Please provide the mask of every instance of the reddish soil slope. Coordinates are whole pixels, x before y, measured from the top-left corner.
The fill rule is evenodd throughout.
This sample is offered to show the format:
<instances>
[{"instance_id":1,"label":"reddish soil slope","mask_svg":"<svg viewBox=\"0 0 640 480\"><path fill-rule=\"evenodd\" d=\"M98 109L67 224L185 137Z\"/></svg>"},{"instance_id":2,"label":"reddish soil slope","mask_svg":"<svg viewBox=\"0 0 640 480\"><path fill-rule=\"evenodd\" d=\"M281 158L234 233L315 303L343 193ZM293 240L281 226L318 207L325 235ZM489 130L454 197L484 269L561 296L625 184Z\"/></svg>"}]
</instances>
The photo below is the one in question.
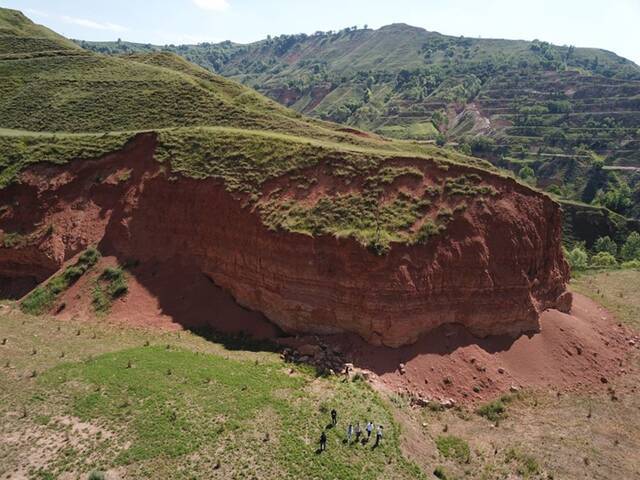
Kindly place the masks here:
<instances>
[{"instance_id":1,"label":"reddish soil slope","mask_svg":"<svg viewBox=\"0 0 640 480\"><path fill-rule=\"evenodd\" d=\"M21 285L42 281L72 256L92 244L98 244L103 254L115 256L121 264L132 259L143 265L188 265L229 293L240 305L261 312L287 332L327 333L354 332L372 344L396 347L416 341L420 335L444 325L460 324L479 337L494 334L514 335L539 329L539 314L549 308L570 309L571 298L564 288L569 273L561 252L561 214L555 202L508 179L481 172L483 182L495 188L496 195L485 201L474 201L448 225L446 233L430 238L427 245L394 245L386 255L378 256L351 239L268 231L258 213L247 207L243 198L230 195L219 181L169 177L166 166L153 160L156 141L154 134L141 134L122 151L94 160L79 160L65 166L39 165L22 174L21 183L0 191L0 230L30 232L29 244L0 250L0 277L8 278L18 291ZM471 171L460 165L441 170L425 160L398 159L395 163L412 165L425 175L421 188ZM343 187L320 181L305 197L309 202L323 192L338 190ZM163 289L153 285L153 278L140 274L135 278L162 301ZM181 284L178 277L173 288L186 291L193 286ZM411 185L398 184L395 189L412 189Z\"/></svg>"},{"instance_id":2,"label":"reddish soil slope","mask_svg":"<svg viewBox=\"0 0 640 480\"><path fill-rule=\"evenodd\" d=\"M375 373L373 380L380 388L407 393L415 398L445 402L450 399L460 403L472 403L492 398L512 388L549 389L553 391L604 389L615 376L630 371L629 356L629 340L636 337L628 330L617 324L612 316L588 298L576 294L571 314L550 310L542 314L539 333L521 336L516 339L505 336L495 336L479 339L472 336L463 328L456 326L445 326L421 338L413 345L395 349L368 345L355 337L333 337L326 342L339 345L356 367Z\"/></svg>"}]
</instances>

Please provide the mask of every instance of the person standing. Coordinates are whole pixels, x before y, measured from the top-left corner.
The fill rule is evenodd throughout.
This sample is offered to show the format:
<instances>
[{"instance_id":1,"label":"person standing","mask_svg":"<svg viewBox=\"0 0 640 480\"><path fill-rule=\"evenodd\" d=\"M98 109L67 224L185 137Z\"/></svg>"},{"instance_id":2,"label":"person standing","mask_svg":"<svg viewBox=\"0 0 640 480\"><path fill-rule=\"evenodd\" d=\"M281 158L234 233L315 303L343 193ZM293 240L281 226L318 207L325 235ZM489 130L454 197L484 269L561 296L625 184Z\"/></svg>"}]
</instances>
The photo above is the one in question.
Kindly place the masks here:
<instances>
[{"instance_id":1,"label":"person standing","mask_svg":"<svg viewBox=\"0 0 640 480\"><path fill-rule=\"evenodd\" d=\"M367 437L367 441L369 441L373 429L373 425L371 421L368 421L367 426L366 424Z\"/></svg>"},{"instance_id":2,"label":"person standing","mask_svg":"<svg viewBox=\"0 0 640 480\"><path fill-rule=\"evenodd\" d=\"M334 425L334 427L337 423L337 411L334 409L332 409L331 412L332 425Z\"/></svg>"},{"instance_id":3,"label":"person standing","mask_svg":"<svg viewBox=\"0 0 640 480\"><path fill-rule=\"evenodd\" d=\"M347 443L351 443L351 439L353 434L353 427L352 423L350 423L347 428Z\"/></svg>"},{"instance_id":4,"label":"person standing","mask_svg":"<svg viewBox=\"0 0 640 480\"><path fill-rule=\"evenodd\" d=\"M320 441L320 450L321 452L326 450L326 446L327 438L325 431L323 430L321 434Z\"/></svg>"},{"instance_id":5,"label":"person standing","mask_svg":"<svg viewBox=\"0 0 640 480\"><path fill-rule=\"evenodd\" d=\"M381 425L379 425L376 434L376 440L374 446L375 447L379 446L380 443L383 435L383 426Z\"/></svg>"},{"instance_id":6,"label":"person standing","mask_svg":"<svg viewBox=\"0 0 640 480\"><path fill-rule=\"evenodd\" d=\"M356 443L359 442L361 434L361 428L359 424L359 422L357 422L355 428L355 439Z\"/></svg>"}]
</instances>

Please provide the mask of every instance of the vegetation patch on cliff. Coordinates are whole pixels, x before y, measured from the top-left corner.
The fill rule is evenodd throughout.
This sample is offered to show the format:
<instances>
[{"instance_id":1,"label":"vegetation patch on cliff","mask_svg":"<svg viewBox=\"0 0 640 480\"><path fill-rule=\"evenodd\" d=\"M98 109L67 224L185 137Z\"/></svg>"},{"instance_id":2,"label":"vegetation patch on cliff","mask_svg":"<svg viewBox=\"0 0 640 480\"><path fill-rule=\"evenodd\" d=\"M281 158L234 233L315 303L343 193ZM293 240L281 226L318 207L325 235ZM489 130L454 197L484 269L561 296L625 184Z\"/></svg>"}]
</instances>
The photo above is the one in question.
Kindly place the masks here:
<instances>
[{"instance_id":1,"label":"vegetation patch on cliff","mask_svg":"<svg viewBox=\"0 0 640 480\"><path fill-rule=\"evenodd\" d=\"M106 314L110 311L112 302L125 295L128 291L128 284L126 274L122 268L118 267L106 267L96 280L92 292L92 304L96 313L101 314Z\"/></svg>"},{"instance_id":2,"label":"vegetation patch on cliff","mask_svg":"<svg viewBox=\"0 0 640 480\"><path fill-rule=\"evenodd\" d=\"M62 134L39 134L23 132L0 130L0 189L5 187L17 180L20 173L30 165L42 162L57 164L65 164L74 159L93 159L121 149L132 136L131 134L121 133L113 133L97 135L87 134L78 135Z\"/></svg>"},{"instance_id":3,"label":"vegetation patch on cliff","mask_svg":"<svg viewBox=\"0 0 640 480\"><path fill-rule=\"evenodd\" d=\"M20 306L23 312L33 315L41 315L49 311L53 306L57 298L97 263L100 257L100 253L95 248L90 248L81 254L79 258L75 264L66 268L62 273L55 276L45 284L37 287L21 302Z\"/></svg>"}]
</instances>

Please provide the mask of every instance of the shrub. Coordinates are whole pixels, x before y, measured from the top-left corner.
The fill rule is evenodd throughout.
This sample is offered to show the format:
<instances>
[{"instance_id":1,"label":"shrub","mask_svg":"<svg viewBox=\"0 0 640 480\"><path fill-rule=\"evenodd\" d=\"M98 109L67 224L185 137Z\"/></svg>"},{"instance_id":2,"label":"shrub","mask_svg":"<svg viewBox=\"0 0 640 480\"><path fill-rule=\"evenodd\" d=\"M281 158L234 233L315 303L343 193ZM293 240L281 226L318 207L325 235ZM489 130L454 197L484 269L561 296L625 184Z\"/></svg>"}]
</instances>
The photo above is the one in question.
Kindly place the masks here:
<instances>
[{"instance_id":1,"label":"shrub","mask_svg":"<svg viewBox=\"0 0 640 480\"><path fill-rule=\"evenodd\" d=\"M570 251L565 250L565 256L572 270L577 271L586 269L588 265L588 256L585 250L581 247L577 246Z\"/></svg>"},{"instance_id":2,"label":"shrub","mask_svg":"<svg viewBox=\"0 0 640 480\"><path fill-rule=\"evenodd\" d=\"M602 251L594 255L591 259L591 265L595 267L614 267L618 265L617 261L613 255L608 252Z\"/></svg>"},{"instance_id":3,"label":"shrub","mask_svg":"<svg viewBox=\"0 0 640 480\"><path fill-rule=\"evenodd\" d=\"M527 166L524 166L523 168L519 170L518 174L519 178L526 182L526 183L534 185L536 182L536 176L534 171L531 167Z\"/></svg>"},{"instance_id":4,"label":"shrub","mask_svg":"<svg viewBox=\"0 0 640 480\"><path fill-rule=\"evenodd\" d=\"M446 458L450 458L462 463L468 463L470 460L470 449L466 441L458 437L451 435L439 436L436 440L436 446L440 453Z\"/></svg>"},{"instance_id":5,"label":"shrub","mask_svg":"<svg viewBox=\"0 0 640 480\"><path fill-rule=\"evenodd\" d=\"M594 245L594 250L598 253L602 252L606 252L610 254L615 257L618 252L618 247L616 243L608 236L604 236L597 239Z\"/></svg>"},{"instance_id":6,"label":"shrub","mask_svg":"<svg viewBox=\"0 0 640 480\"><path fill-rule=\"evenodd\" d=\"M95 470L91 472L88 477L88 480L106 480L106 476L104 472L100 471L95 471Z\"/></svg>"},{"instance_id":7,"label":"shrub","mask_svg":"<svg viewBox=\"0 0 640 480\"><path fill-rule=\"evenodd\" d=\"M104 269L96 282L92 292L92 302L95 312L100 313L108 313L111 307L112 302L118 298L124 295L128 292L128 286L126 276L122 268L117 268L109 267Z\"/></svg>"},{"instance_id":8,"label":"shrub","mask_svg":"<svg viewBox=\"0 0 640 480\"><path fill-rule=\"evenodd\" d=\"M496 400L479 407L476 411L477 414L486 418L491 421L495 422L500 420L500 419L504 418L506 411L506 407L502 400Z\"/></svg>"},{"instance_id":9,"label":"shrub","mask_svg":"<svg viewBox=\"0 0 640 480\"><path fill-rule=\"evenodd\" d=\"M628 237L626 241L622 247L620 252L623 259L627 261L634 260L640 260L640 234L637 232L632 232Z\"/></svg>"},{"instance_id":10,"label":"shrub","mask_svg":"<svg viewBox=\"0 0 640 480\"><path fill-rule=\"evenodd\" d=\"M621 266L625 269L640 269L640 260L630 260L632 261L623 262Z\"/></svg>"}]
</instances>

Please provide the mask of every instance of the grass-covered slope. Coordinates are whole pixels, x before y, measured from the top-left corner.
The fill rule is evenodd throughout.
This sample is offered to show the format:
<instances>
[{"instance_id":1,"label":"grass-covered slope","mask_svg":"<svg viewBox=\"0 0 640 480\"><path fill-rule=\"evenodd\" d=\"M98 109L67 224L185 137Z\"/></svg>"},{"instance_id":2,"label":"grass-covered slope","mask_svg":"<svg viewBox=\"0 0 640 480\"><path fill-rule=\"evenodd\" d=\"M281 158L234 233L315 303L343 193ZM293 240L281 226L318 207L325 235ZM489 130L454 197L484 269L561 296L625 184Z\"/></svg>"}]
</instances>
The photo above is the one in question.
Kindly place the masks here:
<instances>
[{"instance_id":1,"label":"grass-covered slope","mask_svg":"<svg viewBox=\"0 0 640 480\"><path fill-rule=\"evenodd\" d=\"M105 478L97 472L107 472L107 478L218 478L233 479L250 478L275 479L324 478L359 479L406 479L425 478L415 465L405 460L400 450L401 429L393 417L391 406L380 398L364 381L344 382L336 378L317 378L308 367L284 363L276 353L238 350L230 338L228 348L190 333L167 333L115 327L100 323L61 323L47 317L27 317L15 310L10 313L0 312L0 338L4 339L0 351L0 414L3 419L0 428L0 475L30 478ZM386 426L382 446L343 444L348 420L364 422L371 420ZM320 432L330 421L329 412L333 407L339 411L339 427L328 430L328 452L316 454Z\"/></svg>"},{"instance_id":2,"label":"grass-covered slope","mask_svg":"<svg viewBox=\"0 0 640 480\"><path fill-rule=\"evenodd\" d=\"M51 54L57 52L64 52L68 54L81 49L69 40L42 26L33 24L28 18L18 11L6 9L0 9L0 58L9 56L28 55L36 55L46 53Z\"/></svg>"}]
</instances>

